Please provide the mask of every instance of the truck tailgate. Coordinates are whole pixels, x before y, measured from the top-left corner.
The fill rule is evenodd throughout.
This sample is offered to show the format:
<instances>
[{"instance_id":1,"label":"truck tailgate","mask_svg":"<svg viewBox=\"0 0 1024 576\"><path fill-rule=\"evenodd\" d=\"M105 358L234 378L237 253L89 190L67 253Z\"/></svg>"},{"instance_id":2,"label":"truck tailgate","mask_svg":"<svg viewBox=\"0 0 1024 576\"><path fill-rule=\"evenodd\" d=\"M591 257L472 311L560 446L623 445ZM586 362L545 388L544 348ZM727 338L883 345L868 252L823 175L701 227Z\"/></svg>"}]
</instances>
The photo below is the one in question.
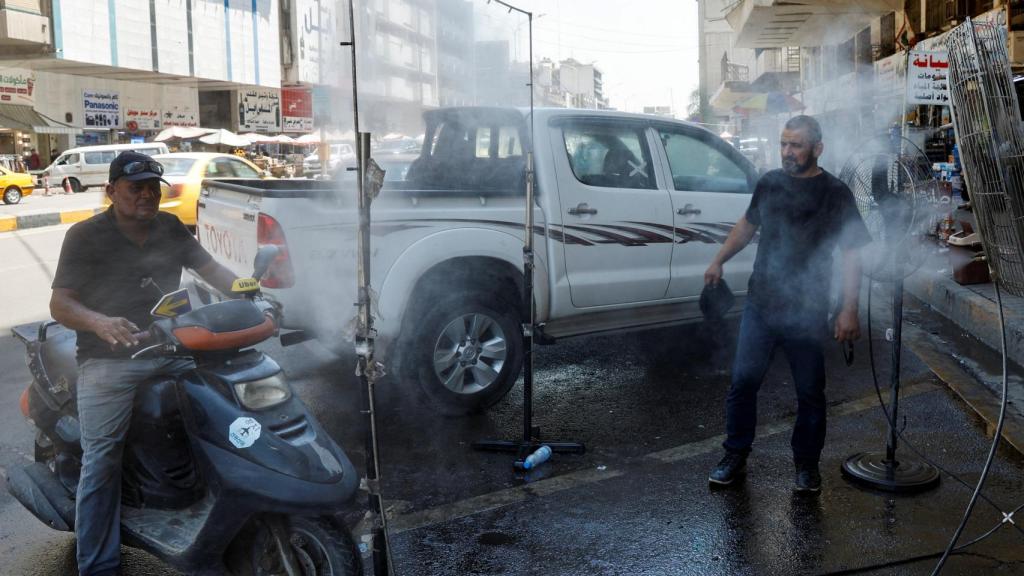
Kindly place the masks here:
<instances>
[{"instance_id":1,"label":"truck tailgate","mask_svg":"<svg viewBox=\"0 0 1024 576\"><path fill-rule=\"evenodd\" d=\"M262 197L239 190L203 182L198 205L197 235L201 245L220 263L242 278L252 275L253 260L257 250L257 230Z\"/></svg>"}]
</instances>

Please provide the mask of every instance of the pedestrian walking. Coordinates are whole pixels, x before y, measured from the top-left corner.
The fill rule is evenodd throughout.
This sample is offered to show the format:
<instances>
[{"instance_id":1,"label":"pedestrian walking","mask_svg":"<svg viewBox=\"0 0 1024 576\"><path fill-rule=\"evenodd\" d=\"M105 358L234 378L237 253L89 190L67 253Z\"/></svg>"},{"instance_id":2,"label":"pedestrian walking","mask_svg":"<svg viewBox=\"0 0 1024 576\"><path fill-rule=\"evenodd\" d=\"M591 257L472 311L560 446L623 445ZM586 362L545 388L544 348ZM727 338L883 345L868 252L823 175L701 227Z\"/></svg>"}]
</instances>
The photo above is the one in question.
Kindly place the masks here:
<instances>
[{"instance_id":1,"label":"pedestrian walking","mask_svg":"<svg viewBox=\"0 0 1024 576\"><path fill-rule=\"evenodd\" d=\"M828 331L828 308L834 249L839 248L842 263L841 310L835 320L833 337L841 342L859 339L858 303L861 269L859 249L871 240L848 186L816 164L823 150L821 128L816 120L804 115L791 118L785 125L781 138L782 169L768 172L759 179L750 204L705 273L705 283L716 284L722 277L724 264L747 245L760 230L757 252L741 324L726 407L725 455L709 475L711 485L730 485L743 473L755 436L758 392L776 349L782 347L790 364L798 401L797 417L791 440L795 471L795 490L802 492L819 492L821 484L819 461L826 434L825 373L823 347Z\"/></svg>"},{"instance_id":2,"label":"pedestrian walking","mask_svg":"<svg viewBox=\"0 0 1024 576\"><path fill-rule=\"evenodd\" d=\"M41 160L39 155L36 150L37 149L32 148L27 162L28 168L30 170L37 170L41 168Z\"/></svg>"}]
</instances>

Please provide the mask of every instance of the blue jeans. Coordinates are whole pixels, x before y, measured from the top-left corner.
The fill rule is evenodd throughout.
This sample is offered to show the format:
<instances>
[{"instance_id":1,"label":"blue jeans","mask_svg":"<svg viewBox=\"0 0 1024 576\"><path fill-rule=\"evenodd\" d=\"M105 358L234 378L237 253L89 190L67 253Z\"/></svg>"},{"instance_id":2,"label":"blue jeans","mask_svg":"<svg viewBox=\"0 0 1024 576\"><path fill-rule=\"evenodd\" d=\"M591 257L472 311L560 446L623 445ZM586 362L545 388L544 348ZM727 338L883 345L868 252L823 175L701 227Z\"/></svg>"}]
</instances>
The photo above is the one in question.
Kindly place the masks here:
<instances>
[{"instance_id":1,"label":"blue jeans","mask_svg":"<svg viewBox=\"0 0 1024 576\"><path fill-rule=\"evenodd\" d=\"M727 438L722 446L729 452L748 454L754 440L757 421L757 394L771 362L775 349L781 346L789 361L798 399L797 420L790 440L795 462L818 462L823 447L826 433L825 373L823 351L823 341L826 334L827 319L823 316L818 320L796 324L767 321L762 313L748 300L742 317L731 385L726 404Z\"/></svg>"},{"instance_id":2,"label":"blue jeans","mask_svg":"<svg viewBox=\"0 0 1024 576\"><path fill-rule=\"evenodd\" d=\"M76 517L77 558L80 575L89 576L116 571L120 565L120 515L122 455L131 418L136 389L140 383L157 376L177 374L194 366L192 360L166 359L134 360L127 359L87 359L80 364L77 385L78 411L83 452L81 473L77 490Z\"/></svg>"}]
</instances>

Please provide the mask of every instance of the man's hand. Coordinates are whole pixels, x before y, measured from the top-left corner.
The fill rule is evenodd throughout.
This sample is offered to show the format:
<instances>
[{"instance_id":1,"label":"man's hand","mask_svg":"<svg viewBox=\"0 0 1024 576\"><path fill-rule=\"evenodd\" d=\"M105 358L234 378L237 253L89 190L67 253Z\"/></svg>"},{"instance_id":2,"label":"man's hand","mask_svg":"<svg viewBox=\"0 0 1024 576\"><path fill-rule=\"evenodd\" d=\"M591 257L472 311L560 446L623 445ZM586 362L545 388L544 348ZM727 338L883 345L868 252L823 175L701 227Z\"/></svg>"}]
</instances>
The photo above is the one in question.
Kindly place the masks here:
<instances>
[{"instance_id":1,"label":"man's hand","mask_svg":"<svg viewBox=\"0 0 1024 576\"><path fill-rule=\"evenodd\" d=\"M113 350L119 346L130 347L138 345L140 341L133 335L140 330L134 323L122 317L114 317L102 316L93 321L91 329L97 336L109 344Z\"/></svg>"},{"instance_id":2,"label":"man's hand","mask_svg":"<svg viewBox=\"0 0 1024 576\"><path fill-rule=\"evenodd\" d=\"M845 309L840 312L835 321L835 329L834 338L840 342L857 340L860 336L859 321L857 309Z\"/></svg>"},{"instance_id":3,"label":"man's hand","mask_svg":"<svg viewBox=\"0 0 1024 576\"><path fill-rule=\"evenodd\" d=\"M711 285L718 284L723 275L723 266L716 261L712 263L704 273L704 277L705 285Z\"/></svg>"}]
</instances>

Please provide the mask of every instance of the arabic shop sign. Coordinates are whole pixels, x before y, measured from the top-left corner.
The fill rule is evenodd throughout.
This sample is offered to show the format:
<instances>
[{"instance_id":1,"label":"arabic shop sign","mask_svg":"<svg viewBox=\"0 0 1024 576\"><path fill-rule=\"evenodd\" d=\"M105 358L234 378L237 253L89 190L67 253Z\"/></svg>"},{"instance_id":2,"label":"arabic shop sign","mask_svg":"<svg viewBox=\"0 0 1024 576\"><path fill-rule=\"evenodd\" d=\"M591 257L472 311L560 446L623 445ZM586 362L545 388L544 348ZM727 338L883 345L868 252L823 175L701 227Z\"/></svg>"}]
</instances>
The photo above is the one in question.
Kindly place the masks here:
<instances>
[{"instance_id":1,"label":"arabic shop sign","mask_svg":"<svg viewBox=\"0 0 1024 576\"><path fill-rule=\"evenodd\" d=\"M283 114L282 119L284 132L299 132L305 133L313 131L313 104L310 90L303 88L281 88L281 97Z\"/></svg>"},{"instance_id":2,"label":"arabic shop sign","mask_svg":"<svg viewBox=\"0 0 1024 576\"><path fill-rule=\"evenodd\" d=\"M176 105L168 107L165 102L162 124L164 128L176 126L187 127L199 127L198 115L194 109L190 106L184 105Z\"/></svg>"},{"instance_id":3,"label":"arabic shop sign","mask_svg":"<svg viewBox=\"0 0 1024 576\"><path fill-rule=\"evenodd\" d=\"M125 112L125 126L130 131L149 130L161 129L161 115L159 110L150 109L128 106Z\"/></svg>"},{"instance_id":4,"label":"arabic shop sign","mask_svg":"<svg viewBox=\"0 0 1024 576\"><path fill-rule=\"evenodd\" d=\"M85 128L98 128L102 129L121 128L120 101L119 92L98 92L86 89L83 93L83 104L85 124Z\"/></svg>"},{"instance_id":5,"label":"arabic shop sign","mask_svg":"<svg viewBox=\"0 0 1024 576\"><path fill-rule=\"evenodd\" d=\"M908 56L907 77L907 100L908 104L948 105L949 101L948 60L948 53L944 51L911 51Z\"/></svg>"},{"instance_id":6,"label":"arabic shop sign","mask_svg":"<svg viewBox=\"0 0 1024 576\"><path fill-rule=\"evenodd\" d=\"M336 2L321 0L295 0L295 36L298 40L297 61L298 81L306 83L325 85L337 85L337 68L340 64L341 52L337 28Z\"/></svg>"},{"instance_id":7,"label":"arabic shop sign","mask_svg":"<svg viewBox=\"0 0 1024 576\"><path fill-rule=\"evenodd\" d=\"M239 130L248 131L256 131L279 132L281 128L281 106L280 95L277 90L258 89L260 90L239 90L238 98Z\"/></svg>"},{"instance_id":8,"label":"arabic shop sign","mask_svg":"<svg viewBox=\"0 0 1024 576\"><path fill-rule=\"evenodd\" d=\"M11 68L0 68L0 102L14 104L30 106L34 104L34 90L35 80L34 73L30 70Z\"/></svg>"}]
</instances>

